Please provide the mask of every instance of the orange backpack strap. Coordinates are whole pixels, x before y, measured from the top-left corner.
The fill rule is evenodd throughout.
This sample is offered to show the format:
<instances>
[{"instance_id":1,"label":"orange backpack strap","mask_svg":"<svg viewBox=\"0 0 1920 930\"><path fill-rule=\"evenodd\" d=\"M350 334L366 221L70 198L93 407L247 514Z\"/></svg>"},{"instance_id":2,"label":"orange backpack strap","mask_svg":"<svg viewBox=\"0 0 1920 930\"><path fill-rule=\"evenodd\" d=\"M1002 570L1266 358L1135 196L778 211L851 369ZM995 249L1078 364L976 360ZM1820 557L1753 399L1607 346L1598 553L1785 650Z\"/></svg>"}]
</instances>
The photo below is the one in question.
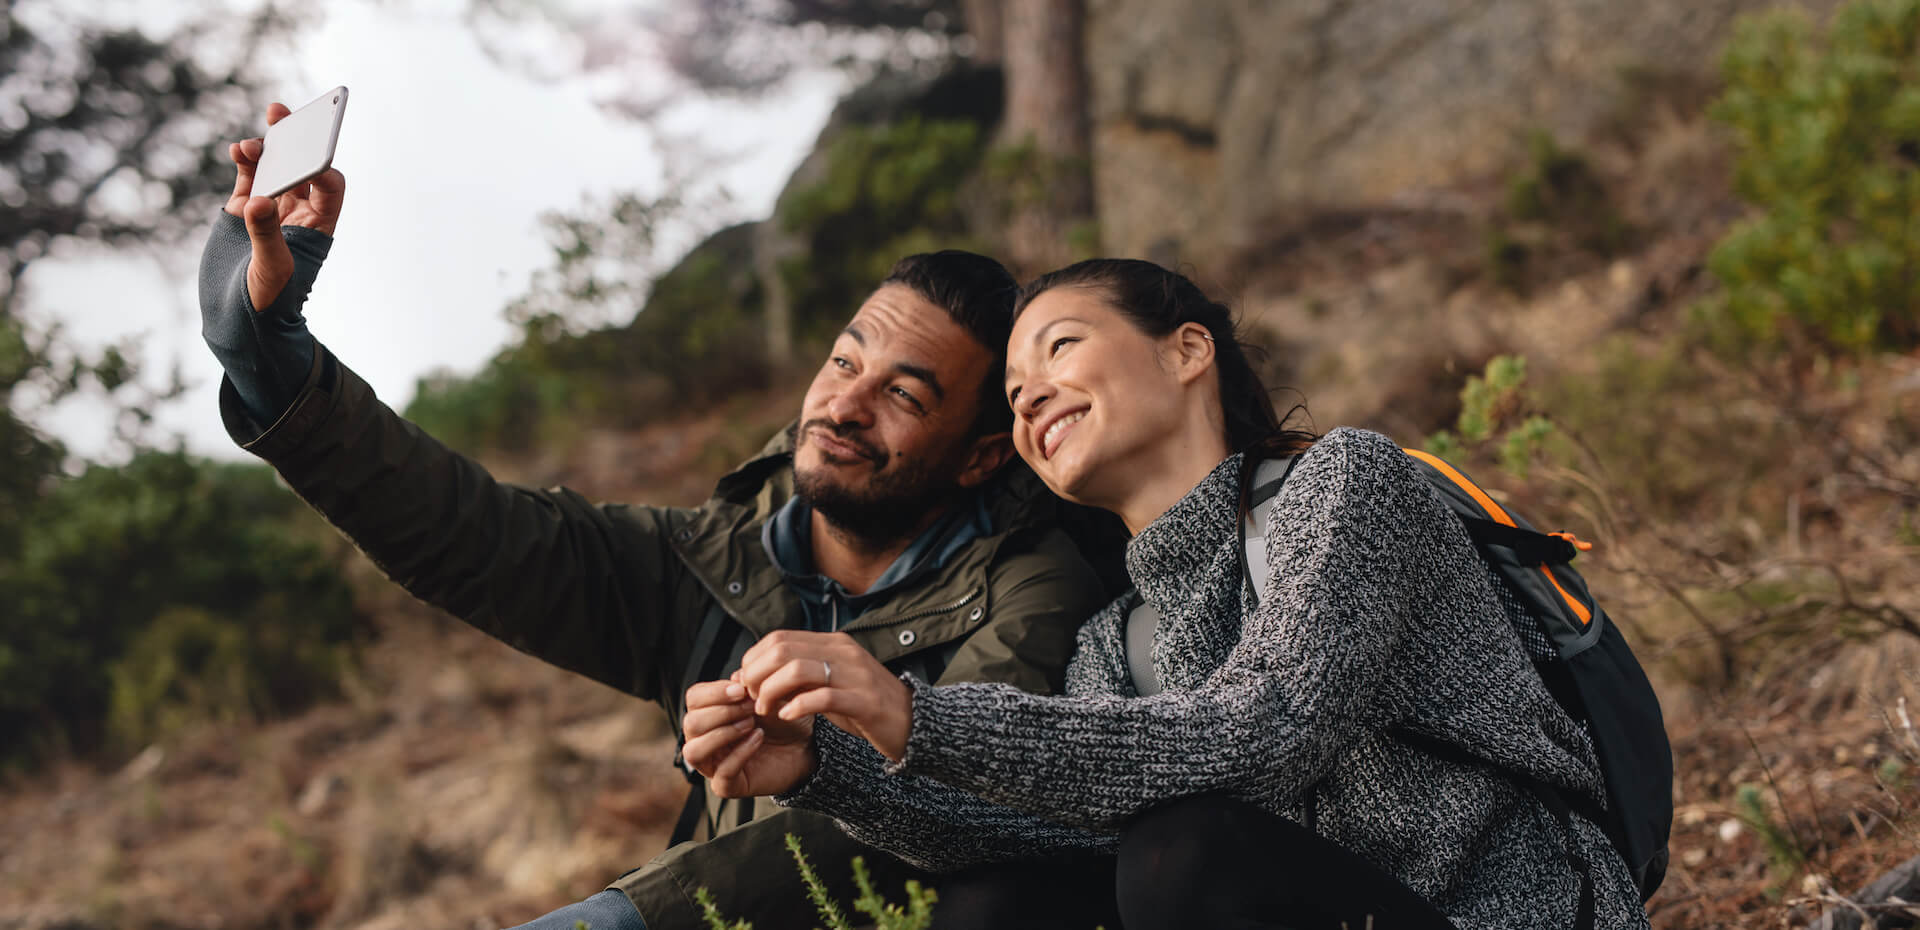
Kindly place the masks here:
<instances>
[{"instance_id":1,"label":"orange backpack strap","mask_svg":"<svg viewBox=\"0 0 1920 930\"><path fill-rule=\"evenodd\" d=\"M1582 585L1576 581L1580 596L1569 590L1554 566L1570 563L1578 552L1592 547L1568 535L1542 533L1518 520L1462 472L1438 457L1420 450L1404 449L1406 453L1424 465L1429 478L1462 521L1477 544L1501 546L1513 552L1515 563L1537 571L1582 629L1591 625L1593 612Z\"/></svg>"}]
</instances>

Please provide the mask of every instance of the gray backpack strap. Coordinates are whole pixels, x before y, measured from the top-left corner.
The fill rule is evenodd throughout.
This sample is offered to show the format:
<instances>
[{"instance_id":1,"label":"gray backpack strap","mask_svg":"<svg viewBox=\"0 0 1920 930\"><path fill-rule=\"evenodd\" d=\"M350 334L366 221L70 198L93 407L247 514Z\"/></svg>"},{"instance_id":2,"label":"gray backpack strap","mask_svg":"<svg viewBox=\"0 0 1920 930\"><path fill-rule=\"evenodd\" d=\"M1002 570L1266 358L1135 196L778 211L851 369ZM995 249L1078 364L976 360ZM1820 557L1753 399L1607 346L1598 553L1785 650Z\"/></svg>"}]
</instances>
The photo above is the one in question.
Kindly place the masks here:
<instances>
[{"instance_id":1,"label":"gray backpack strap","mask_svg":"<svg viewBox=\"0 0 1920 930\"><path fill-rule=\"evenodd\" d=\"M1258 606L1261 582L1267 577L1269 569L1266 558L1266 535L1274 502L1298 459L1294 456L1262 461L1257 466L1249 495L1248 512L1242 521L1243 553L1242 566L1248 606Z\"/></svg>"},{"instance_id":2,"label":"gray backpack strap","mask_svg":"<svg viewBox=\"0 0 1920 930\"><path fill-rule=\"evenodd\" d=\"M1154 637L1161 620L1159 612L1142 600L1129 611L1125 619L1124 637L1125 657L1131 679L1137 694L1143 697L1159 693L1163 689L1152 665L1151 656Z\"/></svg>"}]
</instances>

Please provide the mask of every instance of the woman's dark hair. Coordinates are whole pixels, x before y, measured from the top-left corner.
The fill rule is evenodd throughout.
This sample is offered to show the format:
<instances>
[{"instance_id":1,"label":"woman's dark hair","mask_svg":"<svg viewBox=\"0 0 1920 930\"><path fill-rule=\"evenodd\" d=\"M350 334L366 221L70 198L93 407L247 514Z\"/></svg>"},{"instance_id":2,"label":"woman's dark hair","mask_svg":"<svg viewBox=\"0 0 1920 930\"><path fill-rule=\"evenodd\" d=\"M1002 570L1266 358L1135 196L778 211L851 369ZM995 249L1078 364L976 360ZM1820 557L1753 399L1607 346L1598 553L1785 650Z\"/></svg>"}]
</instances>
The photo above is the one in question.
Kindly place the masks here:
<instances>
[{"instance_id":1,"label":"woman's dark hair","mask_svg":"<svg viewBox=\"0 0 1920 930\"><path fill-rule=\"evenodd\" d=\"M1294 411L1304 411L1304 405L1297 405L1284 416L1278 415L1269 391L1248 357L1248 348L1238 340L1232 312L1223 304L1209 299L1189 278L1149 262L1129 259L1092 259L1049 272L1022 287L1012 311L1016 320L1034 298L1047 291L1068 286L1098 291L1106 302L1150 337L1166 336L1189 321L1204 326L1213 339L1227 443L1231 451L1245 453L1250 461L1300 454L1319 438L1313 431L1286 427ZM1243 494L1252 472L1243 468Z\"/></svg>"}]
</instances>

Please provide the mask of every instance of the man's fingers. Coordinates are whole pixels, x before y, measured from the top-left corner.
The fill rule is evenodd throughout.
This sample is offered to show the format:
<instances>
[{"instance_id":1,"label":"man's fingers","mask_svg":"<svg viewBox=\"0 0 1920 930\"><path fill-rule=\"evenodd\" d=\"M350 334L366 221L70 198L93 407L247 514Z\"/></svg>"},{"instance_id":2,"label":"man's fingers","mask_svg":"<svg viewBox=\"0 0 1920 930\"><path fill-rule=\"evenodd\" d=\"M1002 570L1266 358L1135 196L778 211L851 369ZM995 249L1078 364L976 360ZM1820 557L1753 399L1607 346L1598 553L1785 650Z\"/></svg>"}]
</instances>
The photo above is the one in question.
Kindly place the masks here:
<instances>
[{"instance_id":1,"label":"man's fingers","mask_svg":"<svg viewBox=\"0 0 1920 930\"><path fill-rule=\"evenodd\" d=\"M730 749L754 731L741 732L729 729L724 729L688 739L682 748L682 758L696 770L709 777L713 777L716 768L726 759Z\"/></svg>"},{"instance_id":2,"label":"man's fingers","mask_svg":"<svg viewBox=\"0 0 1920 930\"><path fill-rule=\"evenodd\" d=\"M739 775L765 740L765 732L757 729L749 733L736 744L717 765L711 778L726 785Z\"/></svg>"},{"instance_id":3,"label":"man's fingers","mask_svg":"<svg viewBox=\"0 0 1920 930\"><path fill-rule=\"evenodd\" d=\"M746 696L746 689L735 681L727 680L696 683L689 688L686 694L687 709L741 702Z\"/></svg>"},{"instance_id":4,"label":"man's fingers","mask_svg":"<svg viewBox=\"0 0 1920 930\"><path fill-rule=\"evenodd\" d=\"M705 707L689 711L683 718L683 733L690 738L729 727L744 729L752 725L753 717L751 707L743 702L726 705Z\"/></svg>"},{"instance_id":5,"label":"man's fingers","mask_svg":"<svg viewBox=\"0 0 1920 930\"><path fill-rule=\"evenodd\" d=\"M330 168L311 181L309 201L312 208L318 214L316 228L329 235L333 234L343 207L346 182L343 173L334 168Z\"/></svg>"},{"instance_id":6,"label":"man's fingers","mask_svg":"<svg viewBox=\"0 0 1920 930\"><path fill-rule=\"evenodd\" d=\"M250 196L257 168L260 139L250 139L230 144L229 154L236 167L235 185L228 204L229 211L241 216L245 200Z\"/></svg>"},{"instance_id":7,"label":"man's fingers","mask_svg":"<svg viewBox=\"0 0 1920 930\"><path fill-rule=\"evenodd\" d=\"M256 311L263 310L273 303L292 275L293 263L289 248L279 228L279 212L273 200L263 197L253 197L246 202L243 215L252 245L252 254L247 275L249 295Z\"/></svg>"}]
</instances>

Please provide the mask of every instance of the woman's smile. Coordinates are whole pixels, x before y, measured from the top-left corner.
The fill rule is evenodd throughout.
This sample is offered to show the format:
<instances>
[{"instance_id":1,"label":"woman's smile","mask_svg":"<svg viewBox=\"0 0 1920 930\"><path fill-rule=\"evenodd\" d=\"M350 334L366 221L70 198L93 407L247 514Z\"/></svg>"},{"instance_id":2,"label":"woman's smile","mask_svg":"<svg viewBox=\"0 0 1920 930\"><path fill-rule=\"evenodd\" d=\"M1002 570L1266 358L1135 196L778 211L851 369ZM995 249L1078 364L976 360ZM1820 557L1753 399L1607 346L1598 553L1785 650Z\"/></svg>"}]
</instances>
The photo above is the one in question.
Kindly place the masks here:
<instances>
[{"instance_id":1,"label":"woman's smile","mask_svg":"<svg viewBox=\"0 0 1920 930\"><path fill-rule=\"evenodd\" d=\"M1087 410L1082 409L1058 418L1043 432L1041 444L1043 457L1050 460L1072 430L1087 414Z\"/></svg>"}]
</instances>

